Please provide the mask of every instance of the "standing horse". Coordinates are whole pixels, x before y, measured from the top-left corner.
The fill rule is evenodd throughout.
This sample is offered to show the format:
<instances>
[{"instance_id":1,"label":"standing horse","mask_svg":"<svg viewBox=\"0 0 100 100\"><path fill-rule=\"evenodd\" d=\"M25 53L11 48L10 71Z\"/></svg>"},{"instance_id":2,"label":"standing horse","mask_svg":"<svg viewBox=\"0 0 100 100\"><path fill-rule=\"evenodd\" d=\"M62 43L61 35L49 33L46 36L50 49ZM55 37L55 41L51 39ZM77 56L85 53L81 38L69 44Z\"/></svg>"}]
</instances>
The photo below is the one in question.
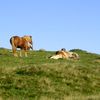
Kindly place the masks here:
<instances>
[{"instance_id":1,"label":"standing horse","mask_svg":"<svg viewBox=\"0 0 100 100\"><path fill-rule=\"evenodd\" d=\"M22 37L16 36L14 36L10 38L10 43L12 47L13 54L15 57L19 57L18 56L16 52L17 48L18 48L22 49L20 51L20 57L22 57L22 52L23 50L26 58L27 56L27 52L31 47L32 51L33 49L32 36L26 36L26 35Z\"/></svg>"}]
</instances>

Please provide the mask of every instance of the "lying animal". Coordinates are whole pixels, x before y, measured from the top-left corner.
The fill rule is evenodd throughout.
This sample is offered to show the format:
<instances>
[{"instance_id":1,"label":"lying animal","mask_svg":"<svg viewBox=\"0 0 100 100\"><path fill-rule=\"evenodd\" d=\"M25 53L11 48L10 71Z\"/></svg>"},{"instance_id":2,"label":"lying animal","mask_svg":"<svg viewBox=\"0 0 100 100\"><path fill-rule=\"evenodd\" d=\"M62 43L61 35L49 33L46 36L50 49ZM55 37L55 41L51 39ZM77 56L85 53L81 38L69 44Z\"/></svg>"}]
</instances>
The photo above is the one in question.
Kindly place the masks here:
<instances>
[{"instance_id":1,"label":"lying animal","mask_svg":"<svg viewBox=\"0 0 100 100\"><path fill-rule=\"evenodd\" d=\"M22 49L20 51L20 57L22 57L22 52L23 50L26 58L27 56L27 52L30 48L33 49L32 36L25 36L21 37L17 36L14 36L10 38L10 43L12 47L13 54L15 57L19 57L18 56L16 52L17 48L18 48Z\"/></svg>"},{"instance_id":2,"label":"lying animal","mask_svg":"<svg viewBox=\"0 0 100 100\"><path fill-rule=\"evenodd\" d=\"M56 55L51 56L50 59L59 59L61 58L66 59L79 59L79 55L77 53L73 52L65 51L66 50L61 50L59 51L58 51L54 54Z\"/></svg>"}]
</instances>

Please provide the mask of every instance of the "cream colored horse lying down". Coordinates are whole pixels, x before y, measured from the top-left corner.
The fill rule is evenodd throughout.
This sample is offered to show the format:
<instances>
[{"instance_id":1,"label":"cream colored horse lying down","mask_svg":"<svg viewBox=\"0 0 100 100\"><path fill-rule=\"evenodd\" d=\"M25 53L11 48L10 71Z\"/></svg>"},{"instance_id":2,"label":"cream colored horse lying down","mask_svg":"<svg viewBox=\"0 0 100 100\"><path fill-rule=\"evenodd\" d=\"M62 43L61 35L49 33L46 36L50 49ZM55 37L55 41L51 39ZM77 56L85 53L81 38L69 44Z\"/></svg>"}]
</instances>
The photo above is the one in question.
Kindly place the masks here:
<instances>
[{"instance_id":1,"label":"cream colored horse lying down","mask_svg":"<svg viewBox=\"0 0 100 100\"><path fill-rule=\"evenodd\" d=\"M66 51L62 50L58 51L57 51L55 55L51 56L50 59L61 59L59 58L68 59L79 59L79 55L77 53L73 52Z\"/></svg>"}]
</instances>

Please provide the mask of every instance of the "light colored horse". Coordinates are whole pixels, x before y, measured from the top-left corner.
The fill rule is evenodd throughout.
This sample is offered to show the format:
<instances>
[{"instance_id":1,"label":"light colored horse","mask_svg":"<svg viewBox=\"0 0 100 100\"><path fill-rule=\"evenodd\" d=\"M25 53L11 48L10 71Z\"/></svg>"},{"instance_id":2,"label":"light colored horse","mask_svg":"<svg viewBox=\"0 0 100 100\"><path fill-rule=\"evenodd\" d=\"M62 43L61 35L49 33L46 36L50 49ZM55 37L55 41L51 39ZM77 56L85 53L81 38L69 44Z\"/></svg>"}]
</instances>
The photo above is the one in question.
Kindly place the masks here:
<instances>
[{"instance_id":1,"label":"light colored horse","mask_svg":"<svg viewBox=\"0 0 100 100\"><path fill-rule=\"evenodd\" d=\"M18 56L16 52L17 48L18 48L22 49L20 51L20 57L22 57L22 50L24 53L26 58L27 56L27 52L30 48L33 49L32 36L26 36L26 35L22 37L16 36L14 36L10 38L10 43L12 47L13 54L15 57L19 57Z\"/></svg>"},{"instance_id":2,"label":"light colored horse","mask_svg":"<svg viewBox=\"0 0 100 100\"><path fill-rule=\"evenodd\" d=\"M77 53L73 52L66 51L64 50L59 50L61 51L57 51L55 55L51 56L50 59L61 59L59 58L68 59L79 59L79 55Z\"/></svg>"}]
</instances>

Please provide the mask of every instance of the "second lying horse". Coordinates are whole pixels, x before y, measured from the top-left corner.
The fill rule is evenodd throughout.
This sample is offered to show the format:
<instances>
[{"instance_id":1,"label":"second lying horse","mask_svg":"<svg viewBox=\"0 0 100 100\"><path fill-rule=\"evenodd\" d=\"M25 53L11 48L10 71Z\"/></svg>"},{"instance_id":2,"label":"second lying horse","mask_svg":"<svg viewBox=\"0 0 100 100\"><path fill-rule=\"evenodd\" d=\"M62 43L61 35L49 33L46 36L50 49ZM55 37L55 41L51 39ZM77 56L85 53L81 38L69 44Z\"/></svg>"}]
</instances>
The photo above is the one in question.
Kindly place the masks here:
<instances>
[{"instance_id":1,"label":"second lying horse","mask_svg":"<svg viewBox=\"0 0 100 100\"><path fill-rule=\"evenodd\" d=\"M13 55L17 57L18 56L16 52L17 48L18 48L22 49L20 51L20 57L22 57L22 50L24 53L26 58L27 56L27 52L30 48L33 49L32 36L26 36L26 35L22 37L16 36L14 36L10 38L10 43L12 47Z\"/></svg>"}]
</instances>

